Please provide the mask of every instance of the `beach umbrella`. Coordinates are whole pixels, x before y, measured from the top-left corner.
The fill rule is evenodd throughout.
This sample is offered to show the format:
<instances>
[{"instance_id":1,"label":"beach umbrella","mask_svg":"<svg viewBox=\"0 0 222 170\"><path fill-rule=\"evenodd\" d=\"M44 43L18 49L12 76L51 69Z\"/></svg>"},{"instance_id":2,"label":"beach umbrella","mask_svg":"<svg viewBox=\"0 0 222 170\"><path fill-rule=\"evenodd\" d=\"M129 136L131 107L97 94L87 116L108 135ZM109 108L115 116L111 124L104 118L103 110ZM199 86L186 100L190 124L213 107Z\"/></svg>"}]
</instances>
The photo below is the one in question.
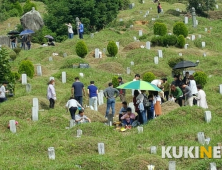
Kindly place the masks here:
<instances>
[{"instance_id":1,"label":"beach umbrella","mask_svg":"<svg viewBox=\"0 0 222 170\"><path fill-rule=\"evenodd\" d=\"M54 39L51 35L47 35L43 37L46 37L44 38Z\"/></svg>"},{"instance_id":2,"label":"beach umbrella","mask_svg":"<svg viewBox=\"0 0 222 170\"><path fill-rule=\"evenodd\" d=\"M13 31L8 32L8 35L19 34L21 33L15 30L11 30Z\"/></svg>"},{"instance_id":3,"label":"beach umbrella","mask_svg":"<svg viewBox=\"0 0 222 170\"><path fill-rule=\"evenodd\" d=\"M27 29L23 31L18 35L24 35L31 34L35 33L35 32L29 29Z\"/></svg>"},{"instance_id":4,"label":"beach umbrella","mask_svg":"<svg viewBox=\"0 0 222 170\"><path fill-rule=\"evenodd\" d=\"M183 69L191 67L195 67L199 64L195 63L194 63L190 61L182 61L180 62L179 62L175 65L173 69Z\"/></svg>"},{"instance_id":5,"label":"beach umbrella","mask_svg":"<svg viewBox=\"0 0 222 170\"><path fill-rule=\"evenodd\" d=\"M142 90L157 91L163 91L156 86L146 81L138 80L136 81L131 81L123 84L117 87L119 89L129 89Z\"/></svg>"}]
</instances>

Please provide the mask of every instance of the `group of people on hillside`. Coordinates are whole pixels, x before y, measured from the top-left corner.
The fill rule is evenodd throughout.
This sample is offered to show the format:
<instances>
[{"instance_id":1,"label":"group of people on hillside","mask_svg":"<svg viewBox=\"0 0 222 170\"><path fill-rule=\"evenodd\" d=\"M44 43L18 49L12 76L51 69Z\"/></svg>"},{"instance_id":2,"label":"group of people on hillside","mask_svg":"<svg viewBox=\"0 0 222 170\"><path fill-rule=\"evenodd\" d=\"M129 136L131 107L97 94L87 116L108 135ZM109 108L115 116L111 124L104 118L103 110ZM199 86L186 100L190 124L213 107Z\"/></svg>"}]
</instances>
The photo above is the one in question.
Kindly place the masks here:
<instances>
[{"instance_id":1,"label":"group of people on hillside","mask_svg":"<svg viewBox=\"0 0 222 170\"><path fill-rule=\"evenodd\" d=\"M21 44L20 43L20 48L26 50L26 49L29 50L31 49L31 36L29 35L23 35L19 37L18 36L18 40L19 40ZM9 38L11 44L11 48L13 49L17 47L17 42L18 44L17 39L17 38L13 33Z\"/></svg>"},{"instance_id":2,"label":"group of people on hillside","mask_svg":"<svg viewBox=\"0 0 222 170\"><path fill-rule=\"evenodd\" d=\"M79 37L79 39L83 39L84 27L84 26L81 22L80 20L78 23L77 21L77 29ZM67 23L69 24L65 24L68 28L68 38L71 39L73 38L74 34L73 28L71 23Z\"/></svg>"}]
</instances>

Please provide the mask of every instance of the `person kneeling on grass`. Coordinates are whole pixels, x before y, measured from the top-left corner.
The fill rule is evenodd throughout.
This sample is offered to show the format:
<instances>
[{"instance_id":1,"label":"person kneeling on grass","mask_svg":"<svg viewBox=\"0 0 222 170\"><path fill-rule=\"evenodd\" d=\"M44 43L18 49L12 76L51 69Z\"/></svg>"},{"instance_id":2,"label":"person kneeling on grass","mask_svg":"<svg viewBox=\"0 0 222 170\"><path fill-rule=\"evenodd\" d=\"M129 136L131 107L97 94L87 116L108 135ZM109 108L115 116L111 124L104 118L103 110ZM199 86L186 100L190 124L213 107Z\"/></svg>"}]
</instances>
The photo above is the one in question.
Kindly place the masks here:
<instances>
[{"instance_id":1,"label":"person kneeling on grass","mask_svg":"<svg viewBox=\"0 0 222 170\"><path fill-rule=\"evenodd\" d=\"M133 123L135 119L135 115L134 112L133 114L131 109L129 106L127 109L127 113L122 116L121 118L123 126L133 125L131 124Z\"/></svg>"},{"instance_id":2,"label":"person kneeling on grass","mask_svg":"<svg viewBox=\"0 0 222 170\"><path fill-rule=\"evenodd\" d=\"M88 117L84 115L84 110L79 110L79 114L77 115L75 115L75 122L76 120L77 124L84 123L89 123L87 122L91 123L91 121Z\"/></svg>"}]
</instances>

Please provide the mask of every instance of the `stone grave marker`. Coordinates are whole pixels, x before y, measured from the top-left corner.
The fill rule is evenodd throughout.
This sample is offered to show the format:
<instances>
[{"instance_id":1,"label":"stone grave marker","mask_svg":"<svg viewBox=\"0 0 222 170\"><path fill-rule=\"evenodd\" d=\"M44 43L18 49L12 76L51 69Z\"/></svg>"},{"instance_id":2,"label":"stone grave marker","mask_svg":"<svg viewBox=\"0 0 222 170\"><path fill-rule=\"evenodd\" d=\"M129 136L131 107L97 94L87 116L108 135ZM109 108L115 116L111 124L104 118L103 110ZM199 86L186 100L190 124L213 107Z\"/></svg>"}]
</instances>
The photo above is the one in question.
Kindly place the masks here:
<instances>
[{"instance_id":1,"label":"stone grave marker","mask_svg":"<svg viewBox=\"0 0 222 170\"><path fill-rule=\"evenodd\" d=\"M55 160L55 151L54 147L49 147L48 150L48 155L50 160Z\"/></svg>"},{"instance_id":2,"label":"stone grave marker","mask_svg":"<svg viewBox=\"0 0 222 170\"><path fill-rule=\"evenodd\" d=\"M108 120L108 125L111 126L113 125L113 115L112 114L108 114L108 118L107 116Z\"/></svg>"},{"instance_id":3,"label":"stone grave marker","mask_svg":"<svg viewBox=\"0 0 222 170\"><path fill-rule=\"evenodd\" d=\"M22 74L22 85L26 85L27 83L27 75L26 74Z\"/></svg>"},{"instance_id":4,"label":"stone grave marker","mask_svg":"<svg viewBox=\"0 0 222 170\"><path fill-rule=\"evenodd\" d=\"M205 141L205 139L204 132L198 132L197 136L198 140L199 143L203 145L204 145Z\"/></svg>"},{"instance_id":5,"label":"stone grave marker","mask_svg":"<svg viewBox=\"0 0 222 170\"><path fill-rule=\"evenodd\" d=\"M196 20L196 25L198 25L198 20Z\"/></svg>"},{"instance_id":6,"label":"stone grave marker","mask_svg":"<svg viewBox=\"0 0 222 170\"><path fill-rule=\"evenodd\" d=\"M42 72L41 65L37 65L37 74L38 76L42 76Z\"/></svg>"},{"instance_id":7,"label":"stone grave marker","mask_svg":"<svg viewBox=\"0 0 222 170\"><path fill-rule=\"evenodd\" d=\"M169 161L169 170L176 170L176 161Z\"/></svg>"},{"instance_id":8,"label":"stone grave marker","mask_svg":"<svg viewBox=\"0 0 222 170\"><path fill-rule=\"evenodd\" d=\"M155 169L155 165L147 165L148 169L149 170L154 170Z\"/></svg>"},{"instance_id":9,"label":"stone grave marker","mask_svg":"<svg viewBox=\"0 0 222 170\"><path fill-rule=\"evenodd\" d=\"M143 127L142 126L138 126L137 129L138 129L138 133L143 133Z\"/></svg>"},{"instance_id":10,"label":"stone grave marker","mask_svg":"<svg viewBox=\"0 0 222 170\"><path fill-rule=\"evenodd\" d=\"M146 15L149 15L149 11L148 12L147 10Z\"/></svg>"},{"instance_id":11,"label":"stone grave marker","mask_svg":"<svg viewBox=\"0 0 222 170\"><path fill-rule=\"evenodd\" d=\"M130 74L130 67L127 67L127 74Z\"/></svg>"},{"instance_id":12,"label":"stone grave marker","mask_svg":"<svg viewBox=\"0 0 222 170\"><path fill-rule=\"evenodd\" d=\"M210 170L217 170L216 164L217 163L214 162L210 163Z\"/></svg>"},{"instance_id":13,"label":"stone grave marker","mask_svg":"<svg viewBox=\"0 0 222 170\"><path fill-rule=\"evenodd\" d=\"M179 56L182 56L182 53L179 53Z\"/></svg>"},{"instance_id":14,"label":"stone grave marker","mask_svg":"<svg viewBox=\"0 0 222 170\"><path fill-rule=\"evenodd\" d=\"M51 57L49 57L49 61L53 61L53 58Z\"/></svg>"},{"instance_id":15,"label":"stone grave marker","mask_svg":"<svg viewBox=\"0 0 222 170\"><path fill-rule=\"evenodd\" d=\"M159 59L156 55L154 58L154 63L157 64L158 64L158 61Z\"/></svg>"},{"instance_id":16,"label":"stone grave marker","mask_svg":"<svg viewBox=\"0 0 222 170\"><path fill-rule=\"evenodd\" d=\"M103 90L100 90L98 94L98 105L100 105L104 104L103 95L104 97Z\"/></svg>"},{"instance_id":17,"label":"stone grave marker","mask_svg":"<svg viewBox=\"0 0 222 170\"><path fill-rule=\"evenodd\" d=\"M151 45L150 41L147 41L146 44L146 49L150 50L150 45Z\"/></svg>"},{"instance_id":18,"label":"stone grave marker","mask_svg":"<svg viewBox=\"0 0 222 170\"><path fill-rule=\"evenodd\" d=\"M135 5L135 3L132 3L132 7L136 6Z\"/></svg>"},{"instance_id":19,"label":"stone grave marker","mask_svg":"<svg viewBox=\"0 0 222 170\"><path fill-rule=\"evenodd\" d=\"M82 133L82 130L78 129L77 132L77 137L81 137Z\"/></svg>"},{"instance_id":20,"label":"stone grave marker","mask_svg":"<svg viewBox=\"0 0 222 170\"><path fill-rule=\"evenodd\" d=\"M157 147L155 146L151 146L150 149L151 154L156 154L157 152Z\"/></svg>"},{"instance_id":21,"label":"stone grave marker","mask_svg":"<svg viewBox=\"0 0 222 170\"><path fill-rule=\"evenodd\" d=\"M202 42L202 48L204 48L206 44L205 42Z\"/></svg>"},{"instance_id":22,"label":"stone grave marker","mask_svg":"<svg viewBox=\"0 0 222 170\"><path fill-rule=\"evenodd\" d=\"M155 18L152 18L152 21L155 21Z\"/></svg>"},{"instance_id":23,"label":"stone grave marker","mask_svg":"<svg viewBox=\"0 0 222 170\"><path fill-rule=\"evenodd\" d=\"M132 4L129 4L129 9L132 9L133 8Z\"/></svg>"},{"instance_id":24,"label":"stone grave marker","mask_svg":"<svg viewBox=\"0 0 222 170\"><path fill-rule=\"evenodd\" d=\"M212 118L211 113L211 111L205 111L205 120L208 124L210 122Z\"/></svg>"},{"instance_id":25,"label":"stone grave marker","mask_svg":"<svg viewBox=\"0 0 222 170\"><path fill-rule=\"evenodd\" d=\"M84 74L83 73L79 73L80 78L81 77L84 77Z\"/></svg>"},{"instance_id":26,"label":"stone grave marker","mask_svg":"<svg viewBox=\"0 0 222 170\"><path fill-rule=\"evenodd\" d=\"M222 93L222 84L219 85L219 91L221 95Z\"/></svg>"},{"instance_id":27,"label":"stone grave marker","mask_svg":"<svg viewBox=\"0 0 222 170\"><path fill-rule=\"evenodd\" d=\"M184 49L187 49L189 44L185 44Z\"/></svg>"},{"instance_id":28,"label":"stone grave marker","mask_svg":"<svg viewBox=\"0 0 222 170\"><path fill-rule=\"evenodd\" d=\"M8 25L9 28L11 26L9 22Z\"/></svg>"},{"instance_id":29,"label":"stone grave marker","mask_svg":"<svg viewBox=\"0 0 222 170\"><path fill-rule=\"evenodd\" d=\"M64 58L67 57L67 53L64 53L63 56Z\"/></svg>"},{"instance_id":30,"label":"stone grave marker","mask_svg":"<svg viewBox=\"0 0 222 170\"><path fill-rule=\"evenodd\" d=\"M135 42L137 39L134 35L134 38L133 36Z\"/></svg>"},{"instance_id":31,"label":"stone grave marker","mask_svg":"<svg viewBox=\"0 0 222 170\"><path fill-rule=\"evenodd\" d=\"M26 92L31 92L31 84L27 83L26 86Z\"/></svg>"},{"instance_id":32,"label":"stone grave marker","mask_svg":"<svg viewBox=\"0 0 222 170\"><path fill-rule=\"evenodd\" d=\"M195 39L195 35L191 35L191 40L194 41Z\"/></svg>"},{"instance_id":33,"label":"stone grave marker","mask_svg":"<svg viewBox=\"0 0 222 170\"><path fill-rule=\"evenodd\" d=\"M184 19L184 23L187 24L188 24L188 17L185 17Z\"/></svg>"},{"instance_id":34,"label":"stone grave marker","mask_svg":"<svg viewBox=\"0 0 222 170\"><path fill-rule=\"evenodd\" d=\"M62 72L62 83L66 83L66 72Z\"/></svg>"},{"instance_id":35,"label":"stone grave marker","mask_svg":"<svg viewBox=\"0 0 222 170\"><path fill-rule=\"evenodd\" d=\"M150 7L150 10L152 10L152 7Z\"/></svg>"},{"instance_id":36,"label":"stone grave marker","mask_svg":"<svg viewBox=\"0 0 222 170\"><path fill-rule=\"evenodd\" d=\"M121 22L124 20L121 18L118 20Z\"/></svg>"},{"instance_id":37,"label":"stone grave marker","mask_svg":"<svg viewBox=\"0 0 222 170\"><path fill-rule=\"evenodd\" d=\"M32 107L32 120L34 121L38 121L38 112L37 107Z\"/></svg>"},{"instance_id":38,"label":"stone grave marker","mask_svg":"<svg viewBox=\"0 0 222 170\"><path fill-rule=\"evenodd\" d=\"M33 98L33 107L36 107L37 111L39 111L39 103L38 98Z\"/></svg>"},{"instance_id":39,"label":"stone grave marker","mask_svg":"<svg viewBox=\"0 0 222 170\"><path fill-rule=\"evenodd\" d=\"M203 57L206 57L207 56L205 52L203 53Z\"/></svg>"},{"instance_id":40,"label":"stone grave marker","mask_svg":"<svg viewBox=\"0 0 222 170\"><path fill-rule=\"evenodd\" d=\"M74 127L75 125L75 120L71 119L70 122L70 128Z\"/></svg>"},{"instance_id":41,"label":"stone grave marker","mask_svg":"<svg viewBox=\"0 0 222 170\"><path fill-rule=\"evenodd\" d=\"M215 6L217 10L219 8L220 7L216 4Z\"/></svg>"},{"instance_id":42,"label":"stone grave marker","mask_svg":"<svg viewBox=\"0 0 222 170\"><path fill-rule=\"evenodd\" d=\"M10 127L10 131L13 133L16 133L16 124L15 120L10 120L9 123Z\"/></svg>"},{"instance_id":43,"label":"stone grave marker","mask_svg":"<svg viewBox=\"0 0 222 170\"><path fill-rule=\"evenodd\" d=\"M143 34L142 30L139 30L139 36L142 36Z\"/></svg>"},{"instance_id":44,"label":"stone grave marker","mask_svg":"<svg viewBox=\"0 0 222 170\"><path fill-rule=\"evenodd\" d=\"M133 28L133 25L130 25L130 28Z\"/></svg>"},{"instance_id":45,"label":"stone grave marker","mask_svg":"<svg viewBox=\"0 0 222 170\"><path fill-rule=\"evenodd\" d=\"M105 55L106 51L106 48L103 48L103 52Z\"/></svg>"},{"instance_id":46,"label":"stone grave marker","mask_svg":"<svg viewBox=\"0 0 222 170\"><path fill-rule=\"evenodd\" d=\"M117 47L119 50L119 42L116 42Z\"/></svg>"},{"instance_id":47,"label":"stone grave marker","mask_svg":"<svg viewBox=\"0 0 222 170\"><path fill-rule=\"evenodd\" d=\"M161 58L163 58L163 55L162 50L158 50L158 56Z\"/></svg>"},{"instance_id":48,"label":"stone grave marker","mask_svg":"<svg viewBox=\"0 0 222 170\"><path fill-rule=\"evenodd\" d=\"M177 9L175 10L179 12L181 10L179 8L175 8Z\"/></svg>"},{"instance_id":49,"label":"stone grave marker","mask_svg":"<svg viewBox=\"0 0 222 170\"><path fill-rule=\"evenodd\" d=\"M94 38L94 33L91 33L90 36L92 38Z\"/></svg>"},{"instance_id":50,"label":"stone grave marker","mask_svg":"<svg viewBox=\"0 0 222 170\"><path fill-rule=\"evenodd\" d=\"M134 62L132 61L130 62L131 66L134 66Z\"/></svg>"},{"instance_id":51,"label":"stone grave marker","mask_svg":"<svg viewBox=\"0 0 222 170\"><path fill-rule=\"evenodd\" d=\"M95 51L95 58L99 58L99 48L96 48Z\"/></svg>"},{"instance_id":52,"label":"stone grave marker","mask_svg":"<svg viewBox=\"0 0 222 170\"><path fill-rule=\"evenodd\" d=\"M98 153L101 155L105 154L105 148L104 143L98 143Z\"/></svg>"},{"instance_id":53,"label":"stone grave marker","mask_svg":"<svg viewBox=\"0 0 222 170\"><path fill-rule=\"evenodd\" d=\"M209 29L205 28L205 32L209 31L207 30Z\"/></svg>"},{"instance_id":54,"label":"stone grave marker","mask_svg":"<svg viewBox=\"0 0 222 170\"><path fill-rule=\"evenodd\" d=\"M168 35L172 35L172 33L168 33Z\"/></svg>"}]
</instances>

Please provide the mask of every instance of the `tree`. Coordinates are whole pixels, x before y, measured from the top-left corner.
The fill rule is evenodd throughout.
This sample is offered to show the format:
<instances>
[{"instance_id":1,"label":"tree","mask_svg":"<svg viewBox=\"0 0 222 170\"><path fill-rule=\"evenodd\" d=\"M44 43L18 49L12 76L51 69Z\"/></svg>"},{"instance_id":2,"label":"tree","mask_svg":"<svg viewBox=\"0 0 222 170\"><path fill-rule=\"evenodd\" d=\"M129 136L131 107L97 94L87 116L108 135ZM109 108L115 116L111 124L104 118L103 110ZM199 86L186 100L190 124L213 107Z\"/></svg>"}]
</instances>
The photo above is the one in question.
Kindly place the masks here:
<instances>
[{"instance_id":1,"label":"tree","mask_svg":"<svg viewBox=\"0 0 222 170\"><path fill-rule=\"evenodd\" d=\"M37 11L37 6L33 3L29 1L31 0L26 0L26 2L24 6L23 5L23 9L24 13L26 13L32 10L32 6L33 8L34 6Z\"/></svg>"},{"instance_id":2,"label":"tree","mask_svg":"<svg viewBox=\"0 0 222 170\"><path fill-rule=\"evenodd\" d=\"M194 7L196 11L196 15L197 14L201 16L206 17L208 16L208 11L210 10L214 10L215 4L216 4L215 0L188 0L188 3L187 10L191 12L192 7Z\"/></svg>"},{"instance_id":3,"label":"tree","mask_svg":"<svg viewBox=\"0 0 222 170\"><path fill-rule=\"evenodd\" d=\"M11 67L9 63L9 57L6 49L4 48L0 48L0 83L4 81L8 80L9 77L11 73Z\"/></svg>"}]
</instances>

